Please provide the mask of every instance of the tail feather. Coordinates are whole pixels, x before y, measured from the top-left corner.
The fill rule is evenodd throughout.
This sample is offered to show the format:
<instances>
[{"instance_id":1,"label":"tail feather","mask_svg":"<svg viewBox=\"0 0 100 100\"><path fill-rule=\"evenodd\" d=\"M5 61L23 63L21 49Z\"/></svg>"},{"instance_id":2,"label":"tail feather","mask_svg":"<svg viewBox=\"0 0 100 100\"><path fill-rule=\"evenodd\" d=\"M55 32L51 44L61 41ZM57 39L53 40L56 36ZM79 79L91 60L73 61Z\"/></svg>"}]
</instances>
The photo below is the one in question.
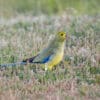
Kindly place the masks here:
<instances>
[{"instance_id":1,"label":"tail feather","mask_svg":"<svg viewBox=\"0 0 100 100\"><path fill-rule=\"evenodd\" d=\"M36 56L34 56L34 57L26 59L20 62L12 63L4 64L0 64L0 68L12 66L10 67L14 67L22 65L26 65L28 63L33 63L33 59L34 60Z\"/></svg>"},{"instance_id":2,"label":"tail feather","mask_svg":"<svg viewBox=\"0 0 100 100\"><path fill-rule=\"evenodd\" d=\"M11 66L12 67L23 65L26 65L28 63L24 62L15 62L17 63L12 63L4 64L0 64L0 68L7 67Z\"/></svg>"},{"instance_id":3,"label":"tail feather","mask_svg":"<svg viewBox=\"0 0 100 100\"><path fill-rule=\"evenodd\" d=\"M27 59L26 59L21 62L24 62L33 63L33 61L38 55L35 56Z\"/></svg>"}]
</instances>

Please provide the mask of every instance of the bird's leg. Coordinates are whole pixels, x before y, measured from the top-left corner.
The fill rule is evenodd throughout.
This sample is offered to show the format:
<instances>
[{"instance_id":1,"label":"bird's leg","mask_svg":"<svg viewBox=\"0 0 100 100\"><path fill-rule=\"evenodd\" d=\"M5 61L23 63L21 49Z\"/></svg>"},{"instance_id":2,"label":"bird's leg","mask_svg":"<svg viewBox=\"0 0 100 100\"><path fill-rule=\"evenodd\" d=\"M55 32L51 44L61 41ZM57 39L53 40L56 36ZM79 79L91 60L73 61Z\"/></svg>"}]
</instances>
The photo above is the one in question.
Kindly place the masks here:
<instances>
[{"instance_id":1,"label":"bird's leg","mask_svg":"<svg viewBox=\"0 0 100 100\"><path fill-rule=\"evenodd\" d=\"M48 69L48 67L46 63L45 65L45 71L49 70Z\"/></svg>"},{"instance_id":2,"label":"bird's leg","mask_svg":"<svg viewBox=\"0 0 100 100\"><path fill-rule=\"evenodd\" d=\"M48 66L48 70L51 71L52 71L53 67L54 66Z\"/></svg>"}]
</instances>

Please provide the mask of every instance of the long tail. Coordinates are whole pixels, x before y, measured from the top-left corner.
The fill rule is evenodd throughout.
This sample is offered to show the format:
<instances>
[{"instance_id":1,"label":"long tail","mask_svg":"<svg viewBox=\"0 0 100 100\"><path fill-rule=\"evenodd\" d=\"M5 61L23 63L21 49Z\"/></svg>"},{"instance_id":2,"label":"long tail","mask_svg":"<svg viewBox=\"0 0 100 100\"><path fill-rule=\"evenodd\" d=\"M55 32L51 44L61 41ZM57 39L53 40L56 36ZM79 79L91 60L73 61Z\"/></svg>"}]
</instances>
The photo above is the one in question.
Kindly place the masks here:
<instances>
[{"instance_id":1,"label":"long tail","mask_svg":"<svg viewBox=\"0 0 100 100\"><path fill-rule=\"evenodd\" d=\"M15 62L17 63L12 63L4 64L0 64L0 68L3 68L4 66L4 68L12 66L10 67L14 67L22 65L26 65L28 63L26 62Z\"/></svg>"},{"instance_id":2,"label":"long tail","mask_svg":"<svg viewBox=\"0 0 100 100\"><path fill-rule=\"evenodd\" d=\"M27 59L26 59L21 62L24 62L33 63L33 61L38 55L35 56Z\"/></svg>"},{"instance_id":3,"label":"long tail","mask_svg":"<svg viewBox=\"0 0 100 100\"><path fill-rule=\"evenodd\" d=\"M22 65L26 65L28 63L33 63L33 61L36 56L34 56L34 57L26 59L20 62L12 63L4 64L0 64L0 68L3 68L4 66L4 68L12 66L10 67L14 67Z\"/></svg>"}]
</instances>

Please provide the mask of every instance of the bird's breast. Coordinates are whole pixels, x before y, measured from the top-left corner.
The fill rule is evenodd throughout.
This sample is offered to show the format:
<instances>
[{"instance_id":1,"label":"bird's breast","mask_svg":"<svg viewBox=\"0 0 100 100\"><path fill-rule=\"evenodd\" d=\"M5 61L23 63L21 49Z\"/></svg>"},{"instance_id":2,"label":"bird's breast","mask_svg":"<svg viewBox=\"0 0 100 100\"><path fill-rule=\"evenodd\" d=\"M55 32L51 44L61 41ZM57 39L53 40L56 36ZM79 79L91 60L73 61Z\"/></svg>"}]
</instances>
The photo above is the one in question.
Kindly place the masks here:
<instances>
[{"instance_id":1,"label":"bird's breast","mask_svg":"<svg viewBox=\"0 0 100 100\"><path fill-rule=\"evenodd\" d=\"M49 63L48 61L48 66L52 66L52 67L56 65L62 60L64 52L64 48L62 47L57 50L55 50L55 53L53 57Z\"/></svg>"}]
</instances>

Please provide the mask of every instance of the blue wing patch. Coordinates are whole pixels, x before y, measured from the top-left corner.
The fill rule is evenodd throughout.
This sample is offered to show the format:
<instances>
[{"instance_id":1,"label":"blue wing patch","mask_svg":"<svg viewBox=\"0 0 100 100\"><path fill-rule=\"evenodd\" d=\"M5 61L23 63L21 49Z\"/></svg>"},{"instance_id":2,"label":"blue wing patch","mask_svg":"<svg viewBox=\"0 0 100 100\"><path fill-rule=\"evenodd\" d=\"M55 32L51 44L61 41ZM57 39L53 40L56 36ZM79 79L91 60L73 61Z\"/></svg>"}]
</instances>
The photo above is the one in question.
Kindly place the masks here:
<instances>
[{"instance_id":1,"label":"blue wing patch","mask_svg":"<svg viewBox=\"0 0 100 100\"><path fill-rule=\"evenodd\" d=\"M50 59L51 55L49 55L49 56L43 59L42 63L47 63Z\"/></svg>"},{"instance_id":2,"label":"blue wing patch","mask_svg":"<svg viewBox=\"0 0 100 100\"><path fill-rule=\"evenodd\" d=\"M34 61L34 59L36 57L39 55L35 56L34 58L33 57L29 59L28 60L30 63L40 63L41 64L47 63L50 60L50 58L52 55L50 55L39 61ZM27 59L26 60L27 60Z\"/></svg>"}]
</instances>

